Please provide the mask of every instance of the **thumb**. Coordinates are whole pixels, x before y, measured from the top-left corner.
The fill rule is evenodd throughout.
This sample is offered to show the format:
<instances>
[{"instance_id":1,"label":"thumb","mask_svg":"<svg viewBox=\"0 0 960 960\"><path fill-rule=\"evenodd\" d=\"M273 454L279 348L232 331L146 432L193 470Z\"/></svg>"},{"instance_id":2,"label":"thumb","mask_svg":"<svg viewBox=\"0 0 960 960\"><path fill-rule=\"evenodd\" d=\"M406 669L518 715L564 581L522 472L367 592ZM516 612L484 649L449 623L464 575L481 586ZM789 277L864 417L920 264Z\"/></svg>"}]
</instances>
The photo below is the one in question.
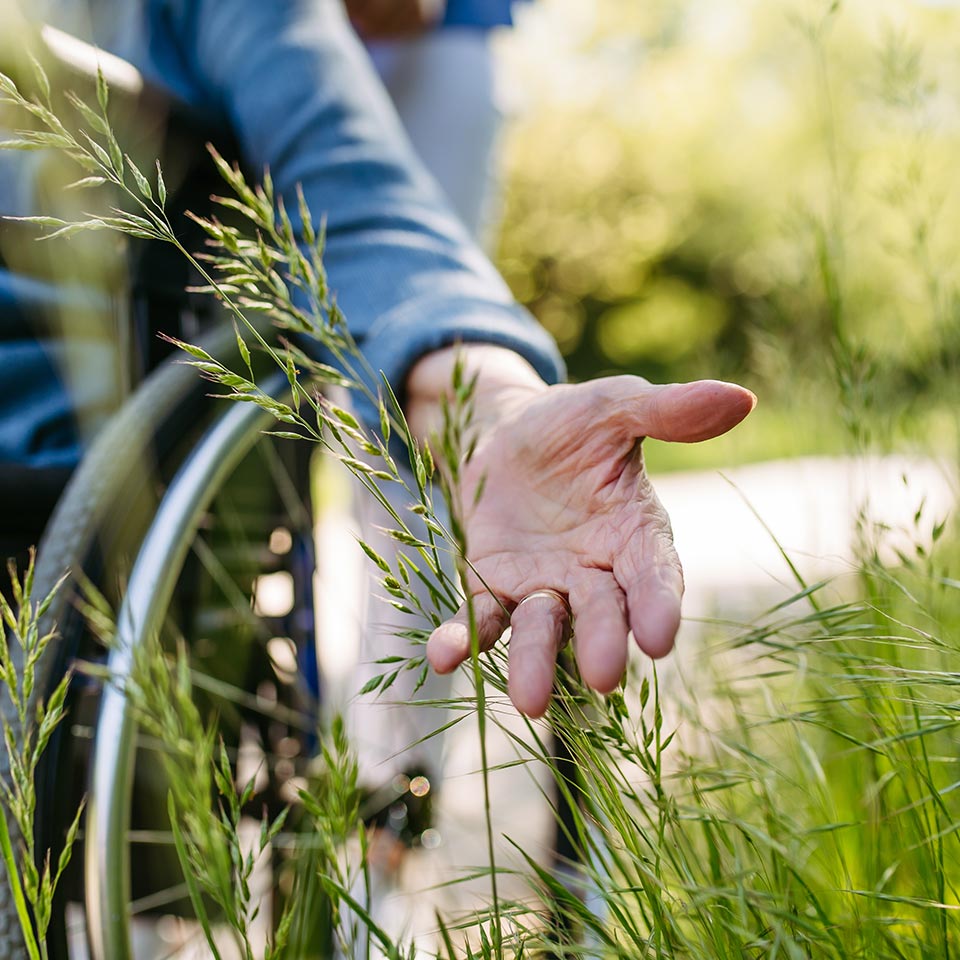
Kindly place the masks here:
<instances>
[{"instance_id":1,"label":"thumb","mask_svg":"<svg viewBox=\"0 0 960 960\"><path fill-rule=\"evenodd\" d=\"M645 437L674 442L698 442L722 435L742 421L756 405L756 397L752 392L736 384L713 380L702 380L684 384L652 385L638 377L622 376L608 379L605 386L617 396L610 397L624 427L635 437Z\"/></svg>"}]
</instances>

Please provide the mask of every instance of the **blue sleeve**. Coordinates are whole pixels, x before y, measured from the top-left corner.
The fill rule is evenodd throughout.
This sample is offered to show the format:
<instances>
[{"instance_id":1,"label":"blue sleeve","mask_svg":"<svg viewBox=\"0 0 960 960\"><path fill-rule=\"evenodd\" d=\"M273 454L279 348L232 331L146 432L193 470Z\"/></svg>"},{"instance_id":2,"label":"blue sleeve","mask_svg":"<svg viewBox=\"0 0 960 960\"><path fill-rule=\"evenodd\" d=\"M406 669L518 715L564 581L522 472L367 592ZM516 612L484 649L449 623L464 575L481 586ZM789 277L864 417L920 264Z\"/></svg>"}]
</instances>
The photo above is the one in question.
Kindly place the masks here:
<instances>
[{"instance_id":1,"label":"blue sleeve","mask_svg":"<svg viewBox=\"0 0 960 960\"><path fill-rule=\"evenodd\" d=\"M549 383L563 378L563 365L552 339L515 301L501 278L448 209L435 184L416 159L379 82L336 0L153 0L150 56L155 63L180 64L197 96L229 118L247 161L255 171L268 165L279 193L291 199L299 182L314 216L327 218L326 268L339 304L370 365L400 388L412 363L427 352L455 342L477 341L508 346L526 358ZM162 49L168 40L176 50Z\"/></svg>"},{"instance_id":2,"label":"blue sleeve","mask_svg":"<svg viewBox=\"0 0 960 960\"><path fill-rule=\"evenodd\" d=\"M512 9L514 0L447 0L443 22L447 26L475 27L485 29L497 26L504 26L512 24Z\"/></svg>"}]
</instances>

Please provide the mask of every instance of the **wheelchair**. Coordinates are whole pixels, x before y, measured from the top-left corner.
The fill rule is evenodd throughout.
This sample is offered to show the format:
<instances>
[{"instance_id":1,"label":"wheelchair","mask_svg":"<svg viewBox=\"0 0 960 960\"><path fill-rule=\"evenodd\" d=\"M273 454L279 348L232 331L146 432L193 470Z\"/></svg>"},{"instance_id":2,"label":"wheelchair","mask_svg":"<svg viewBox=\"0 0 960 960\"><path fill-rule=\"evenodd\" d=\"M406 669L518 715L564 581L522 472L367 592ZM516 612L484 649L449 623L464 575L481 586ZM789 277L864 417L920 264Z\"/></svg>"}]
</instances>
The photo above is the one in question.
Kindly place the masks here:
<instances>
[{"instance_id":1,"label":"wheelchair","mask_svg":"<svg viewBox=\"0 0 960 960\"><path fill-rule=\"evenodd\" d=\"M69 718L48 758L40 795L50 807L37 812L44 833L38 848L55 847L80 794L87 797L81 860L87 935L93 957L129 957L127 917L139 910L182 910L183 888L167 886L176 869L160 804L166 786L157 780L156 746L143 741L124 690L138 647L151 637L187 638L196 676L215 678L216 686L203 694L219 715L219 730L231 752L240 748L241 726L254 724L277 793L306 761L314 725L316 690L305 683L314 642L312 607L313 539L308 466L294 444L277 445L263 435L269 417L253 404L221 405L197 394L193 370L168 365L148 380L96 442L66 492L39 547L35 586L41 594L67 566L97 579L99 589L117 591L116 636L106 656L107 684L92 682L80 674L74 683ZM47 615L63 637L49 670L52 680L71 662L103 661L103 651L87 631L68 585ZM137 461L116 456L134 430L145 431L158 456L157 469L136 480ZM286 585L286 596L267 613L257 592L278 575ZM77 896L80 877L68 878L63 897ZM268 384L279 396L286 381ZM299 669L291 672L292 650Z\"/></svg>"},{"instance_id":2,"label":"wheelchair","mask_svg":"<svg viewBox=\"0 0 960 960\"><path fill-rule=\"evenodd\" d=\"M59 637L39 667L36 696L44 697L69 668L75 670L65 721L48 750L38 780L37 849L58 851L81 796L87 799L75 858L59 889L51 947L55 960L88 955L94 960L126 960L132 956L132 929L137 917L190 917L190 906L166 817L166 784L156 763L159 746L141 733L124 688L139 649L157 636L170 648L184 644L203 711L218 716L218 730L233 761L252 743L267 774L255 802L275 811L289 800L291 785L303 776L314 748L321 680L316 662L313 596L315 516L310 444L271 438L271 416L252 403L229 403L208 396L209 384L157 344L157 329L195 342L227 366L241 361L233 327L212 309L182 297L192 280L177 259L147 246L132 249L127 323L131 331L131 379L139 383L98 436L60 496L38 547L34 595L42 598L68 569L73 573L44 617L43 629L57 628ZM143 101L166 118L171 143L201 160L180 175L184 188L175 203L182 209L198 209L210 192L191 120L148 89L130 109L137 114ZM22 956L15 911L6 883L0 878L0 958ZM91 591L115 611L116 634L108 648L90 631L83 604ZM285 374L267 364L260 386L281 401L290 389ZM561 860L575 859L562 843L569 830L557 830L556 853ZM318 945L317 956L333 954L329 946ZM576 777L569 759L564 775Z\"/></svg>"},{"instance_id":3,"label":"wheelchair","mask_svg":"<svg viewBox=\"0 0 960 960\"><path fill-rule=\"evenodd\" d=\"M41 629L58 631L38 668L34 698L45 698L68 669L74 671L63 723L48 748L37 776L36 849L53 851L54 864L81 797L87 802L73 861L60 885L51 932L51 957L130 958L132 916L189 915L189 905L170 835L157 745L140 733L124 688L141 645L156 637L169 649L184 643L203 713L218 718L218 730L231 757L255 742L266 778L256 803L275 809L285 802L287 782L302 775L315 744L319 694L313 602L315 561L311 445L266 437L271 417L255 404L231 404L209 396L211 387L157 338L158 331L192 340L226 363L241 362L233 326L213 308L182 293L191 280L176 256L151 244L129 247L129 278L123 296L130 353L124 360L134 386L63 486L67 471L8 471L0 480L9 504L21 500L24 517L10 515L8 553L31 542L53 500L57 500L38 545L33 596L44 597L68 570L70 574L43 618ZM213 178L193 171L210 166L189 119L149 89L123 108L132 115L146 108L170 128L167 146L192 158L178 179L185 185L173 202L180 209L193 208L214 189ZM20 958L24 949L7 879L0 879L0 958ZM90 628L83 604L92 594L115 611L116 633L107 648ZM278 370L261 381L264 391L280 399L290 391L286 376ZM90 93L93 79L67 67L72 87ZM12 706L1 700L5 719Z\"/></svg>"}]
</instances>

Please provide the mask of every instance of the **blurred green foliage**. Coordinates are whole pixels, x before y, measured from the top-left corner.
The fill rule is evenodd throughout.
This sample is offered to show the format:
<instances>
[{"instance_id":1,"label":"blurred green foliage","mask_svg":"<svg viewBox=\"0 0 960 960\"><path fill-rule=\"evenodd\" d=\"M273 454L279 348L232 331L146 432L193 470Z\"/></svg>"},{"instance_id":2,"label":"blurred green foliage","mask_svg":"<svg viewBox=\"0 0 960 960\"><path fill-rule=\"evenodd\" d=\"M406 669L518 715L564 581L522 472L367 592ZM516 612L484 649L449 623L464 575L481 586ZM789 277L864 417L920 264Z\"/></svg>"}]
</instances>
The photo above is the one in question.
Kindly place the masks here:
<instances>
[{"instance_id":1,"label":"blurred green foliage","mask_svg":"<svg viewBox=\"0 0 960 960\"><path fill-rule=\"evenodd\" d=\"M902 435L937 434L931 411L953 401L960 346L958 285L960 198L954 184L960 144L960 7L896 0L645 0L542 0L528 10L506 47L508 90L522 98L508 138L505 216L497 253L500 266L517 295L559 340L574 379L625 371L661 381L705 376L738 379L758 391L764 404L793 407L800 396L862 440L871 410L893 414Z\"/></svg>"}]
</instances>

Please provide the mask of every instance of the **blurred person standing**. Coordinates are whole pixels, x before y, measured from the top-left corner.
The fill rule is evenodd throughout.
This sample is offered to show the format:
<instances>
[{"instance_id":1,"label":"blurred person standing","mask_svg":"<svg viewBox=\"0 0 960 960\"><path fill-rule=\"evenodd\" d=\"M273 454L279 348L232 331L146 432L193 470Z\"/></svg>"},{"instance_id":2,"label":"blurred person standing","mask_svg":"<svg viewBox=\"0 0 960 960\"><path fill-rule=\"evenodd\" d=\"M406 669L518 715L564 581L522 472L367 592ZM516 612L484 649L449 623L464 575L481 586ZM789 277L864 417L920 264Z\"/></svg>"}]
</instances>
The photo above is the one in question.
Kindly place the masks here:
<instances>
[{"instance_id":1,"label":"blurred person standing","mask_svg":"<svg viewBox=\"0 0 960 960\"><path fill-rule=\"evenodd\" d=\"M512 25L514 0L345 0L349 16L367 48L417 154L441 186L449 202L473 236L488 247L497 221L499 189L495 151L502 122L494 49L497 32Z\"/></svg>"},{"instance_id":2,"label":"blurred person standing","mask_svg":"<svg viewBox=\"0 0 960 960\"><path fill-rule=\"evenodd\" d=\"M497 33L513 26L512 0L344 0L349 18L364 44L416 154L439 185L454 212L478 243L489 249L498 222L500 183L496 154L503 117L499 102L495 45ZM371 787L389 783L397 775L427 774L435 788L440 785L439 775L444 768L445 737L431 735L448 718L435 706L411 708L409 700L440 701L451 696L450 678L431 675L425 687L415 692L417 674L408 672L397 679L389 699L356 698L356 691L383 668L375 662L387 653L409 654L409 643L397 634L429 624L398 613L381 601L380 570L366 558L356 558L363 567L357 617L358 669L341 684L352 738L359 748L362 779ZM388 514L368 497L354 504L362 539L383 556L393 556L397 545L383 532L390 526ZM407 515L410 502L398 485L386 484L381 493L401 515ZM338 584L346 569L340 562L330 574ZM426 588L421 587L424 607L431 604ZM384 803L393 803L393 794L384 789ZM331 595L343 596L342 591L330 583ZM454 576L452 557L448 559L448 575ZM394 702L404 702L403 710L394 709ZM416 529L418 517L409 518Z\"/></svg>"}]
</instances>

